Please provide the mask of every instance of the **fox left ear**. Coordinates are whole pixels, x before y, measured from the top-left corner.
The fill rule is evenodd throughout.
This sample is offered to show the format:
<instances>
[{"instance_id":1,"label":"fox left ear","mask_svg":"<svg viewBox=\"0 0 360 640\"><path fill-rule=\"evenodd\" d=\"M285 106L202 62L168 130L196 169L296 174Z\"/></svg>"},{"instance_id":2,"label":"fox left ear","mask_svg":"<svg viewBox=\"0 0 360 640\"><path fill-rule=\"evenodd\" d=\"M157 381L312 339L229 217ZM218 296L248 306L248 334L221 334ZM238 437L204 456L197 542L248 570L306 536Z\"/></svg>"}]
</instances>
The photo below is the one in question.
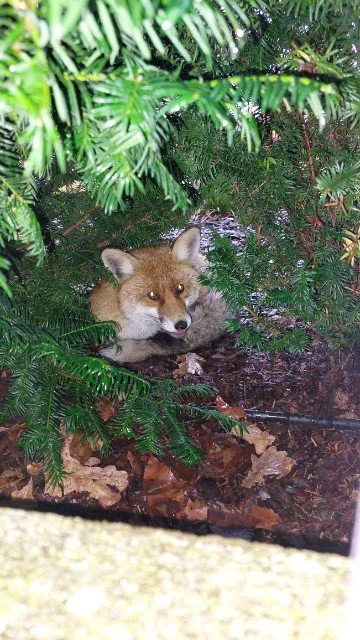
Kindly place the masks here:
<instances>
[{"instance_id":1,"label":"fox left ear","mask_svg":"<svg viewBox=\"0 0 360 640\"><path fill-rule=\"evenodd\" d=\"M200 248L200 230L196 227L191 227L179 235L174 244L172 250L173 255L178 261L187 263L194 264L197 258Z\"/></svg>"}]
</instances>

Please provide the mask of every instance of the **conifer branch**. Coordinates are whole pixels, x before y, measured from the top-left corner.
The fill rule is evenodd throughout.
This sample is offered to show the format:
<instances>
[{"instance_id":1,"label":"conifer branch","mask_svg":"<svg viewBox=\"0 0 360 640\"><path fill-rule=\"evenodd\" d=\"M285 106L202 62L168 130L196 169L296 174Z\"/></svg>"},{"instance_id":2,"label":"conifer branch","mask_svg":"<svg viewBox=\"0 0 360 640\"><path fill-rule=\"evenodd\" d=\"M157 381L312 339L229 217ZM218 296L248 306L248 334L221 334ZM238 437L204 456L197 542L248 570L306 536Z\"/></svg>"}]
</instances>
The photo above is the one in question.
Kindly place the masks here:
<instances>
[{"instance_id":1,"label":"conifer branch","mask_svg":"<svg viewBox=\"0 0 360 640\"><path fill-rule=\"evenodd\" d=\"M314 164L309 136L308 136L305 117L303 113L300 113L299 116L301 129L302 129L303 136L307 157L310 177L312 184L316 184L316 176L314 168Z\"/></svg>"},{"instance_id":2,"label":"conifer branch","mask_svg":"<svg viewBox=\"0 0 360 640\"><path fill-rule=\"evenodd\" d=\"M100 205L94 205L85 215L62 232L62 235L66 237L67 236L72 232L76 230L80 225L88 219L93 211L100 208Z\"/></svg>"}]
</instances>

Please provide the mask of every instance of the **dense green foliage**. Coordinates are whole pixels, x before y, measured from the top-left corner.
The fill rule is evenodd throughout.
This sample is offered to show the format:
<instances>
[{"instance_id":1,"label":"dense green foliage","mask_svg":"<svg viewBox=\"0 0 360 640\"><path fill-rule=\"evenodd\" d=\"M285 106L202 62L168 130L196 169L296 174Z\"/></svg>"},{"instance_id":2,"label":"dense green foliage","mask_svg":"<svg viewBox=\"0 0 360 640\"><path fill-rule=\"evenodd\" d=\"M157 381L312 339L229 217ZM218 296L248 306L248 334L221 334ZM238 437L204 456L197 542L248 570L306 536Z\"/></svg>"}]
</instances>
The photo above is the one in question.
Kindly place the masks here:
<instances>
[{"instance_id":1,"label":"dense green foliage","mask_svg":"<svg viewBox=\"0 0 360 640\"><path fill-rule=\"evenodd\" d=\"M1 365L12 370L11 394L4 408L5 415L26 415L28 430L22 442L27 453L42 458L53 482L60 481L61 422L108 447L112 432L136 437L140 447L162 454L168 446L173 453L193 463L199 455L187 435L182 419L187 413L204 417L214 413L183 400L184 388L169 382L149 383L127 369L116 369L96 356L96 345L112 337L114 327L95 323L87 308L87 293L101 275L108 277L99 260L100 249L107 244L130 247L157 242L162 232L186 225L192 207L233 214L247 230L246 246L240 256L221 238L215 239L207 281L223 291L229 304L243 320L230 323L239 343L248 348L297 350L306 347L314 330L338 343L353 334L358 314L354 277L360 243L358 227L359 169L358 159L359 80L355 46L358 41L358 10L354 3L292 0L279 2L222 0L77 0L12 0L0 2L0 211ZM117 420L105 428L96 411L98 399L105 394L125 399ZM268 306L281 309L282 321L275 321L263 312Z\"/></svg>"}]
</instances>

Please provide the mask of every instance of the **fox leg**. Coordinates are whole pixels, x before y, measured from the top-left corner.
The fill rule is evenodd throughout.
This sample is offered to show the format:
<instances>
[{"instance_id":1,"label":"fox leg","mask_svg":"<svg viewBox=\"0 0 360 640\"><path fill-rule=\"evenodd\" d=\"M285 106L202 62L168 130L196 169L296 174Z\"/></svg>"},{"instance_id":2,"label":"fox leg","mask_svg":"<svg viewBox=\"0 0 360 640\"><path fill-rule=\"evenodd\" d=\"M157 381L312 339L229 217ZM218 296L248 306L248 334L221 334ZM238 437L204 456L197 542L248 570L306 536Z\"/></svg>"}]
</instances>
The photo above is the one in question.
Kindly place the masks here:
<instances>
[{"instance_id":1,"label":"fox leg","mask_svg":"<svg viewBox=\"0 0 360 640\"><path fill-rule=\"evenodd\" d=\"M107 359L118 364L124 363L139 362L153 355L165 355L173 353L181 353L190 350L182 343L185 341L177 341L182 344L172 346L159 344L155 340L147 339L128 339L124 340L120 340L118 345L122 349L118 349L117 345L115 344L100 350L100 354Z\"/></svg>"}]
</instances>

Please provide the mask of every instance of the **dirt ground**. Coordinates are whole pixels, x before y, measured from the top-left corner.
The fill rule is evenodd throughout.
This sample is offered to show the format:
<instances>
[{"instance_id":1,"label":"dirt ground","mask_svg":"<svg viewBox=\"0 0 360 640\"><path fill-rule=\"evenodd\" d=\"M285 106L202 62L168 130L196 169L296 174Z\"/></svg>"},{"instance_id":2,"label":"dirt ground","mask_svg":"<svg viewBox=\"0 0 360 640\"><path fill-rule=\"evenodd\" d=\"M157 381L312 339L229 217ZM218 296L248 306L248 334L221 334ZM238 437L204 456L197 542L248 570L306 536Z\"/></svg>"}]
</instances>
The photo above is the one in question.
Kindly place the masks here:
<instances>
[{"instance_id":1,"label":"dirt ground","mask_svg":"<svg viewBox=\"0 0 360 640\"><path fill-rule=\"evenodd\" d=\"M148 524L186 530L201 534L211 533L347 554L359 491L360 455L360 432L322 430L299 426L289 428L274 424L258 424L268 440L267 451L283 452L289 465L282 475L267 474L258 483L245 481L257 458L254 446L234 434L225 433L216 423L197 420L188 423L189 433L205 455L201 466L189 468L168 456L160 460L150 454L137 451L135 443L124 438L114 441L112 453L100 462L92 448L73 437L67 455L75 479L80 474L82 479L55 492L47 490L41 466L25 460L17 441L25 425L20 421L0 426L0 504L27 504L29 508L54 509L66 513L80 512L87 517L108 517L138 524ZM214 399L217 393L230 405L305 414L360 418L360 372L358 352L334 351L319 347L303 354L247 355L233 347L233 338L229 336L214 346L201 349L203 373L199 375L185 374L184 382L206 382L214 387ZM178 366L174 359L153 358L136 366L136 370L148 376L170 376ZM100 489L94 478L95 474L107 473L107 479ZM3 371L1 389L3 398L7 391L7 373Z\"/></svg>"}]
</instances>

